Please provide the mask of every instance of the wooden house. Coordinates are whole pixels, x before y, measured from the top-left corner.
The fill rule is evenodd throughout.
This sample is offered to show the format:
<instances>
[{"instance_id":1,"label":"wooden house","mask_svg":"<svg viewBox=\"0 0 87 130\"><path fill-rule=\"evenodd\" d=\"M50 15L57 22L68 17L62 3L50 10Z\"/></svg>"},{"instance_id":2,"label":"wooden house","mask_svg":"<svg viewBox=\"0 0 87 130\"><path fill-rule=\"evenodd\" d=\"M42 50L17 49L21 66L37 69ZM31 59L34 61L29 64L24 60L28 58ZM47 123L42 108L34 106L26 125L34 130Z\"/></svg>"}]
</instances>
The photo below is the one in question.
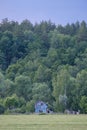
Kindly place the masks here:
<instances>
[{"instance_id":1,"label":"wooden house","mask_svg":"<svg viewBox=\"0 0 87 130\"><path fill-rule=\"evenodd\" d=\"M47 104L42 101L38 101L35 105L35 113L47 113Z\"/></svg>"}]
</instances>

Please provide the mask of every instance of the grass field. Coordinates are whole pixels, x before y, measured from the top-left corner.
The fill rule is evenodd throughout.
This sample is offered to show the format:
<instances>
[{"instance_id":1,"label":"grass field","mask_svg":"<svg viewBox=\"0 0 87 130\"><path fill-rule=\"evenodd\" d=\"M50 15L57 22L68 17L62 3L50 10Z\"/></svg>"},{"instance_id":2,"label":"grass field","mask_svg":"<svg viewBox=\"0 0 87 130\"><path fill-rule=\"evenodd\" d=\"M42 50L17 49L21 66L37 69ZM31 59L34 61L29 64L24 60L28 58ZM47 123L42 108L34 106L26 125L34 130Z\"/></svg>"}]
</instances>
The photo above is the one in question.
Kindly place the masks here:
<instances>
[{"instance_id":1,"label":"grass field","mask_svg":"<svg viewBox=\"0 0 87 130\"><path fill-rule=\"evenodd\" d=\"M0 130L87 130L87 116L85 115L0 115Z\"/></svg>"}]
</instances>

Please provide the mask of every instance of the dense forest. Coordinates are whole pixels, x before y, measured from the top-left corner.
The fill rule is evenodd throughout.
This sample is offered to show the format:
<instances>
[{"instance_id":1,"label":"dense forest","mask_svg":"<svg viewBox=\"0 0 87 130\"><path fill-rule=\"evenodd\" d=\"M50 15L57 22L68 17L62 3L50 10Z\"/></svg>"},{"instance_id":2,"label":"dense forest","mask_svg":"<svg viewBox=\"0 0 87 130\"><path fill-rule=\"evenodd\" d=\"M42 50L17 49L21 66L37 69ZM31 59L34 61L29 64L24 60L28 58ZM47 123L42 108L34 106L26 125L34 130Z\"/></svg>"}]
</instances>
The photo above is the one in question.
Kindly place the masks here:
<instances>
[{"instance_id":1,"label":"dense forest","mask_svg":"<svg viewBox=\"0 0 87 130\"><path fill-rule=\"evenodd\" d=\"M43 21L39 23L32 24L29 20L25 20L20 23L14 21L10 21L5 17L0 24L0 113L11 113L15 112L20 113L34 112L34 104L38 101L44 101L48 105L49 109L55 112L64 112L65 109L77 111L80 110L81 113L87 113L87 25L85 21L68 24L64 26L60 25L56 25L50 21Z\"/></svg>"}]
</instances>

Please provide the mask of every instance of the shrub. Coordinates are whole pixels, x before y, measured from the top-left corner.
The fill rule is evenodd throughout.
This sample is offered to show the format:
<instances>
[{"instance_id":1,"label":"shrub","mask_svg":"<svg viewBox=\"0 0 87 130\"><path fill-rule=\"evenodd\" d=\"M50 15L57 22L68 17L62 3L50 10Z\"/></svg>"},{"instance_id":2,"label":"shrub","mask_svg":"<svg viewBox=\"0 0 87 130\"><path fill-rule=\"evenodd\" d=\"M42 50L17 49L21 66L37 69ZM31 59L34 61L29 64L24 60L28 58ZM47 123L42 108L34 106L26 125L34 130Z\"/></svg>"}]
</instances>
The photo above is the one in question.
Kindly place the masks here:
<instances>
[{"instance_id":1,"label":"shrub","mask_svg":"<svg viewBox=\"0 0 87 130\"><path fill-rule=\"evenodd\" d=\"M0 106L0 114L3 114L5 111L5 109L3 105L1 103Z\"/></svg>"}]
</instances>

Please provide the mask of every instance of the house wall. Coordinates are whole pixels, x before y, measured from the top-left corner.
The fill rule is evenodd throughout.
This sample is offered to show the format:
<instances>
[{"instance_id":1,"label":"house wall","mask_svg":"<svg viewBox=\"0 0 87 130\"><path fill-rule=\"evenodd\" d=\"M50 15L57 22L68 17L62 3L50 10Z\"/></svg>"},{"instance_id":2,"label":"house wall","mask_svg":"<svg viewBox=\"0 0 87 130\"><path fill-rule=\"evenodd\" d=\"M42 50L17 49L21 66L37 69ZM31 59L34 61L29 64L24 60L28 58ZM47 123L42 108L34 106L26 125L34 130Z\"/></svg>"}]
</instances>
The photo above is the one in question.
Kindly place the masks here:
<instances>
[{"instance_id":1,"label":"house wall","mask_svg":"<svg viewBox=\"0 0 87 130\"><path fill-rule=\"evenodd\" d=\"M47 105L46 104L42 102L39 102L35 104L35 112L37 113L41 112L46 113L47 111Z\"/></svg>"}]
</instances>

